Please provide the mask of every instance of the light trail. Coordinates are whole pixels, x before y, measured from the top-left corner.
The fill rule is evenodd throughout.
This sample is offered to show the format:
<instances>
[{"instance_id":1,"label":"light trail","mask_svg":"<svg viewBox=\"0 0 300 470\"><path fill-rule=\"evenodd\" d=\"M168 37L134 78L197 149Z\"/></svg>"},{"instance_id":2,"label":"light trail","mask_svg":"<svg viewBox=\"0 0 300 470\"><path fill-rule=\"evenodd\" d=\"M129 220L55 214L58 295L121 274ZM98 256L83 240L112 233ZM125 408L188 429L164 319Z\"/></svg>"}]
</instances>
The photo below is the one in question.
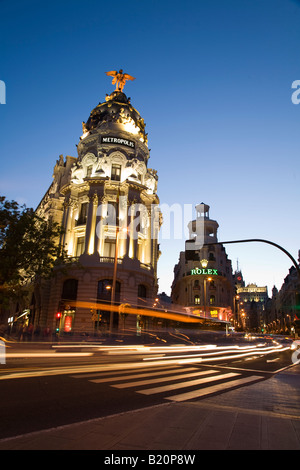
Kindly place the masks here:
<instances>
[{"instance_id":1,"label":"light trail","mask_svg":"<svg viewBox=\"0 0 300 470\"><path fill-rule=\"evenodd\" d=\"M38 353L31 353L25 352L27 353L6 353L6 358L21 358L25 359L30 358L44 358L49 357L53 358L64 357L77 357L88 356L92 356L93 354L92 352L88 353L89 352L80 352L58 353L54 352L48 353L36 352Z\"/></svg>"},{"instance_id":2,"label":"light trail","mask_svg":"<svg viewBox=\"0 0 300 470\"><path fill-rule=\"evenodd\" d=\"M285 348L281 345L266 347L261 347L261 345L257 345L255 346L244 347L242 346L229 346L219 347L215 346L214 352L206 352L203 354L190 354L183 358L182 355L170 356L163 357L158 358L166 361L180 359L180 364L184 363L197 362L206 362L214 360L214 361L219 360L219 361L223 360L246 357L249 356L258 355L256 354L262 355L271 354L275 352L288 350L292 348L289 346ZM159 360L155 357L151 357L149 358L144 358L143 361L154 361ZM224 351L227 353L224 356Z\"/></svg>"},{"instance_id":3,"label":"light trail","mask_svg":"<svg viewBox=\"0 0 300 470\"><path fill-rule=\"evenodd\" d=\"M266 355L271 354L278 351L276 348L275 350L267 351L266 352L262 351L258 352L259 351L250 352L239 354L231 355L227 356L227 355L219 357L209 358L197 357L199 358L191 358L183 359L178 362L180 364L189 363L202 362L200 363L205 362L220 361L233 359L252 356L256 356L257 354L262 355ZM289 350L291 348L289 347L285 347L287 348L282 348L281 351Z\"/></svg>"},{"instance_id":4,"label":"light trail","mask_svg":"<svg viewBox=\"0 0 300 470\"><path fill-rule=\"evenodd\" d=\"M195 363L204 363L225 361L233 359L252 358L256 356L268 355L285 351L292 350L291 346L284 346L277 343L273 346L264 346L260 344L248 346L239 345L225 346L227 345L218 346L214 344L187 346L178 345L162 346L124 345L110 346L94 344L60 345L52 345L56 350L50 351L25 352L21 353L7 352L7 358L21 358L25 360L28 358L55 358L89 357L94 356L98 353L106 355L113 354L127 355L138 354L146 356L134 362L130 362L130 359L123 363L118 362L112 363L102 363L75 365L53 366L28 367L24 370L4 370L0 376L0 380L17 378L46 376L82 373L104 372L120 370L134 370L145 368L154 370L157 367L161 366L170 368L174 365L179 365ZM66 348L75 348L75 351L67 351ZM77 350L83 348L84 352ZM91 349L89 352L87 348Z\"/></svg>"},{"instance_id":5,"label":"light trail","mask_svg":"<svg viewBox=\"0 0 300 470\"><path fill-rule=\"evenodd\" d=\"M196 323L200 324L206 321L210 320L213 322L226 323L219 320L207 319L189 313L183 312L169 311L147 308L141 308L129 306L119 305L111 305L103 303L88 301L90 302L81 301L77 301L71 304L79 308L93 309L98 310L103 310L111 312L119 311L119 308L121 308L123 313L134 315L139 315L163 318L175 321L187 323Z\"/></svg>"}]
</instances>

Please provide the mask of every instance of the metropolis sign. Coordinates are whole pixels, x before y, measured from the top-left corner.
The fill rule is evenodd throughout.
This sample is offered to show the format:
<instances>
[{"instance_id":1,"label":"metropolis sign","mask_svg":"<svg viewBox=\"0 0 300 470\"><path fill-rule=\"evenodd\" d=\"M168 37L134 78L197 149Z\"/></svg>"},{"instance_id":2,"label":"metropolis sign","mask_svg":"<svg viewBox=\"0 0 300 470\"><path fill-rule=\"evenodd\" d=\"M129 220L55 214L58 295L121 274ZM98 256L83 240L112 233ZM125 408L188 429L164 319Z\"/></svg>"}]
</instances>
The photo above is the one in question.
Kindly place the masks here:
<instances>
[{"instance_id":1,"label":"metropolis sign","mask_svg":"<svg viewBox=\"0 0 300 470\"><path fill-rule=\"evenodd\" d=\"M213 268L197 268L199 267L192 269L190 273L192 275L218 275L218 270Z\"/></svg>"},{"instance_id":2,"label":"metropolis sign","mask_svg":"<svg viewBox=\"0 0 300 470\"><path fill-rule=\"evenodd\" d=\"M117 144L126 146L131 148L135 148L135 142L130 140L116 137L110 136L102 136L101 139L101 143Z\"/></svg>"}]
</instances>

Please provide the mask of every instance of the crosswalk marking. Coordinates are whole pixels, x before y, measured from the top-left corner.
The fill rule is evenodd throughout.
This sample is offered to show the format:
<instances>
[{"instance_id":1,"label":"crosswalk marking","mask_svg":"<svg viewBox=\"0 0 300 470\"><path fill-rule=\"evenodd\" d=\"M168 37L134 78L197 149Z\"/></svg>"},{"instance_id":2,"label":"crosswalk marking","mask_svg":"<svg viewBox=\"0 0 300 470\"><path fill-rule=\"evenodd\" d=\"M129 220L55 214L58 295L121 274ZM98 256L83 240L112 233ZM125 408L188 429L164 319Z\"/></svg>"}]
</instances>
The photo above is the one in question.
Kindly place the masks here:
<instances>
[{"instance_id":1,"label":"crosswalk marking","mask_svg":"<svg viewBox=\"0 0 300 470\"><path fill-rule=\"evenodd\" d=\"M168 394L162 398L170 401L179 402L204 397L213 393L221 392L231 388L244 385L264 378L260 375L255 375L243 377L241 372L227 372L221 373L220 369L199 368L199 366L187 367L175 365L169 365L169 367L157 366L149 369L149 367L133 368L111 371L100 371L96 373L81 374L70 376L74 378L87 378L89 382L97 384L106 383L114 388L121 389L134 388L134 392L148 396L163 393ZM182 392L175 395L171 395L172 390L182 390ZM151 388L142 388L147 385L152 385ZM158 383L159 386L152 386ZM189 388L193 390L185 391ZM213 382L219 382L214 385Z\"/></svg>"},{"instance_id":2,"label":"crosswalk marking","mask_svg":"<svg viewBox=\"0 0 300 470\"><path fill-rule=\"evenodd\" d=\"M141 374L140 373L131 375L125 375L120 377L108 378L102 378L98 379L90 380L90 382L97 383L102 383L110 381L118 381L131 379L140 378L159 375L172 374L177 371L182 371L182 368L178 368L173 370L168 370L162 371L162 370L154 372L149 372ZM191 371L200 370L192 366L192 368L183 369L187 371Z\"/></svg>"},{"instance_id":3,"label":"crosswalk marking","mask_svg":"<svg viewBox=\"0 0 300 470\"><path fill-rule=\"evenodd\" d=\"M120 375L124 375L125 371L126 370L116 371L112 371L108 372L104 370L100 371L86 374L82 373L71 376L71 377L76 379L87 378L97 377L105 375L105 376ZM135 367L131 369L127 369L128 372L136 372L134 373L148 371L151 369L151 371L160 371L161 374L168 373L169 369L171 374L172 373L171 369L178 369L178 365L171 365L164 368L160 367L162 366L152 367L151 368L147 367L138 369ZM197 368L195 367L188 369L190 370L194 370ZM182 367L180 367L180 370L182 370ZM150 375L153 372L149 372Z\"/></svg>"},{"instance_id":4,"label":"crosswalk marking","mask_svg":"<svg viewBox=\"0 0 300 470\"><path fill-rule=\"evenodd\" d=\"M140 386L162 382L167 381L172 381L181 379L209 374L211 374L217 372L216 370L210 370L199 372L199 369L198 372L188 373L190 374L184 374L174 375L170 377L159 378L153 379L149 379L141 381L140 380L132 382L127 382L123 384L119 384L113 386L116 388L129 388L135 386Z\"/></svg>"},{"instance_id":5,"label":"crosswalk marking","mask_svg":"<svg viewBox=\"0 0 300 470\"><path fill-rule=\"evenodd\" d=\"M226 374L222 374L215 376L211 377L207 377L190 381L188 381L172 384L167 385L138 391L138 393L149 395L160 393L176 389L182 388L186 388L191 386L200 385L205 383L219 380L223 380L229 378L240 375L241 374L233 373L228 373Z\"/></svg>"},{"instance_id":6,"label":"crosswalk marking","mask_svg":"<svg viewBox=\"0 0 300 470\"><path fill-rule=\"evenodd\" d=\"M199 389L192 391L176 395L168 397L166 397L167 400L179 402L201 397L210 394L230 388L248 383L263 378L260 376L253 376L249 377L246 377L239 379L204 388L205 389Z\"/></svg>"}]
</instances>

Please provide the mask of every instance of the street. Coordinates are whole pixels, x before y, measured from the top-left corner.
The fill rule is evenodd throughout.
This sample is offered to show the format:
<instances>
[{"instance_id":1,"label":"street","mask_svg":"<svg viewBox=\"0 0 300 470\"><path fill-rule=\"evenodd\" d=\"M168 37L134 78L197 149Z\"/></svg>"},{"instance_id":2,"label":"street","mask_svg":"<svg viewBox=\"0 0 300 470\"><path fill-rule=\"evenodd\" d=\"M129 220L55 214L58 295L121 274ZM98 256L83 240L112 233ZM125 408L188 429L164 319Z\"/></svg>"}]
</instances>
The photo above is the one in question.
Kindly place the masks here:
<instances>
[{"instance_id":1,"label":"street","mask_svg":"<svg viewBox=\"0 0 300 470\"><path fill-rule=\"evenodd\" d=\"M290 366L292 362L291 340L263 340L256 338L238 343L233 341L199 344L154 344L148 345L96 343L6 343L6 364L1 364L0 378L1 382L0 393L1 439L87 420L152 406L167 402L183 402L202 398L271 378L276 372Z\"/></svg>"}]
</instances>

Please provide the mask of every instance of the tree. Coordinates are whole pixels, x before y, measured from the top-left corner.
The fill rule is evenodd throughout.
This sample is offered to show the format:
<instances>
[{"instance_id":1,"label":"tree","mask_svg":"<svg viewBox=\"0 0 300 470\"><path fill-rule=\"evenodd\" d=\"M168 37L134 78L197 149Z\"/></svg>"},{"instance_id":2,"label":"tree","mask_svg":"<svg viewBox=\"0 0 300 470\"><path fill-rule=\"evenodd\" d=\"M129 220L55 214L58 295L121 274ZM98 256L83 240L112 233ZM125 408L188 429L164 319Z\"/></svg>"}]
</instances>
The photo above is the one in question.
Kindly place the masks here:
<instances>
[{"instance_id":1,"label":"tree","mask_svg":"<svg viewBox=\"0 0 300 470\"><path fill-rule=\"evenodd\" d=\"M59 247L59 239L63 232L62 227L58 224L39 216L32 208L26 208L26 206L21 206L15 201L8 201L4 196L0 196L0 285L2 294L8 295L20 289L41 278L49 278L54 271L54 268L60 266L67 266L72 261L67 256L66 252Z\"/></svg>"}]
</instances>

